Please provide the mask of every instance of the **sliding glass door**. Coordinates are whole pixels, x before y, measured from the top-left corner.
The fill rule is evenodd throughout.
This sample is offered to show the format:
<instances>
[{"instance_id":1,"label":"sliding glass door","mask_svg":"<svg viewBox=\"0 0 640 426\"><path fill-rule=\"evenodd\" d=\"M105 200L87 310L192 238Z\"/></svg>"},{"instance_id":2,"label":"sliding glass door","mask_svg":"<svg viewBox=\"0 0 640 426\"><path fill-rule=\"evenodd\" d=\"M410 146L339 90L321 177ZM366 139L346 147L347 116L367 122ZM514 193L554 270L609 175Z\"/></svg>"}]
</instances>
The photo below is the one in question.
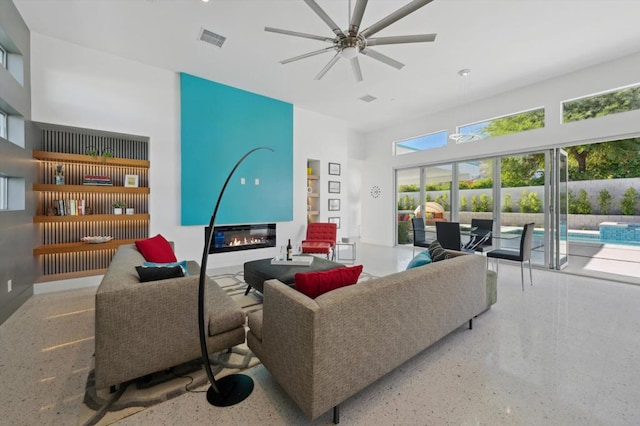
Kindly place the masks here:
<instances>
[{"instance_id":1,"label":"sliding glass door","mask_svg":"<svg viewBox=\"0 0 640 426\"><path fill-rule=\"evenodd\" d=\"M547 184L550 185L549 191L552 194L550 202L549 215L550 230L549 235L552 237L550 259L551 257L550 267L556 269L561 269L567 266L568 262L568 203L569 199L568 192L568 159L567 152L559 148L550 150L549 156L552 160L551 164L552 174Z\"/></svg>"}]
</instances>

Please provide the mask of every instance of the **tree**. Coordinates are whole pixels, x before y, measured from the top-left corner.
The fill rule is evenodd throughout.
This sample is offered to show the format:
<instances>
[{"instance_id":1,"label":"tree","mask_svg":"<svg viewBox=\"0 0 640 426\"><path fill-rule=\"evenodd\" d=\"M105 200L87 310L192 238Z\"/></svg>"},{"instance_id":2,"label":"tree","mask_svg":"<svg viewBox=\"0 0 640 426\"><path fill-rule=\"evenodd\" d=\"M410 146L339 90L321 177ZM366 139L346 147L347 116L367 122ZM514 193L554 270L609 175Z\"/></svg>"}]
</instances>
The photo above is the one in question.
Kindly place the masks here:
<instances>
[{"instance_id":1,"label":"tree","mask_svg":"<svg viewBox=\"0 0 640 426\"><path fill-rule=\"evenodd\" d=\"M514 156L505 157L501 158L501 187L505 188L538 185L544 182L544 176L539 171L544 169L544 154L530 154L532 155Z\"/></svg>"},{"instance_id":2,"label":"tree","mask_svg":"<svg viewBox=\"0 0 640 426\"><path fill-rule=\"evenodd\" d=\"M631 187L624 192L623 197L621 204L621 213L624 215L635 215L637 210L638 196L638 192L635 188Z\"/></svg>"}]
</instances>

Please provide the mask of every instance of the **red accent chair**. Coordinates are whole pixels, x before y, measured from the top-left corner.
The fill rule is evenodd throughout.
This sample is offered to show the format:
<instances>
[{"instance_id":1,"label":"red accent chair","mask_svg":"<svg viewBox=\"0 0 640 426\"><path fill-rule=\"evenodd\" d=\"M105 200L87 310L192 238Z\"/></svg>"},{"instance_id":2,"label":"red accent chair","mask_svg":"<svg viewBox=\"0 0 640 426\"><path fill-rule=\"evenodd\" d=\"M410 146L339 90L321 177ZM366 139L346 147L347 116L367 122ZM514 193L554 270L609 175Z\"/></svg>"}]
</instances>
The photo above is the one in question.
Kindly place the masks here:
<instances>
[{"instance_id":1,"label":"red accent chair","mask_svg":"<svg viewBox=\"0 0 640 426\"><path fill-rule=\"evenodd\" d=\"M337 235L337 224L333 223L324 223L316 222L314 223L309 223L307 228L306 239L301 242L302 253L315 254L326 254L328 259L335 259L335 247Z\"/></svg>"}]
</instances>

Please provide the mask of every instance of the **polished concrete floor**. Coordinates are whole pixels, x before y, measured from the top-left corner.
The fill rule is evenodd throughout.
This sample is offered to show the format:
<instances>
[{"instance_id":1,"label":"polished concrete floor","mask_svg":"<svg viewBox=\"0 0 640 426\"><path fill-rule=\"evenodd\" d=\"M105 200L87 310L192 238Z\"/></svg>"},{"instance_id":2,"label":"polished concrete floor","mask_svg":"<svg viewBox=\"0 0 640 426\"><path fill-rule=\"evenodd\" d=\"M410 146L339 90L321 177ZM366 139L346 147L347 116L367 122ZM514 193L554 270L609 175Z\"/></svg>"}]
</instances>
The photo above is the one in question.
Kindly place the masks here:
<instances>
[{"instance_id":1,"label":"polished concrete floor","mask_svg":"<svg viewBox=\"0 0 640 426\"><path fill-rule=\"evenodd\" d=\"M521 290L519 267L505 264L500 266L497 304L474 321L473 331L462 327L342 404L341 423L357 425L384 424L457 425L483 424L498 425L638 425L640 419L640 287L601 279L537 269L533 271L534 285ZM0 327L0 409L0 425L77 425L86 376L93 351L93 288L34 296ZM119 425L245 424L252 425L331 424L330 412L309 423L261 365L247 372L256 381L252 395L241 404L226 408L210 407L201 393L190 393L157 405L120 421ZM412 256L411 248L391 248L360 244L358 248L358 262L372 275L384 275L404 268Z\"/></svg>"}]
</instances>

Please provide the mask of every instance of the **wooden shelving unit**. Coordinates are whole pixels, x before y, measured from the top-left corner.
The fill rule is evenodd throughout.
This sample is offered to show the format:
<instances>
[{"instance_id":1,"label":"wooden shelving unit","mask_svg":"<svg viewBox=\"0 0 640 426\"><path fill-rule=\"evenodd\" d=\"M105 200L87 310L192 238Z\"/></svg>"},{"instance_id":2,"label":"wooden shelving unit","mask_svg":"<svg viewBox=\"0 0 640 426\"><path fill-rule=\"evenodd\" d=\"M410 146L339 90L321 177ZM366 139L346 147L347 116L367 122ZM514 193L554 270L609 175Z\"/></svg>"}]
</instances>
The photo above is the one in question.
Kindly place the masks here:
<instances>
[{"instance_id":1,"label":"wooden shelving unit","mask_svg":"<svg viewBox=\"0 0 640 426\"><path fill-rule=\"evenodd\" d=\"M117 247L148 237L150 217L148 210L148 199L150 192L148 177L150 162L146 160L148 149L147 138L83 129L78 129L46 124L42 126L42 145L45 150L34 150L32 156L37 162L38 175L33 187L38 201L33 223L38 226L41 244L33 249L41 271L37 282L42 282L104 274ZM57 215L58 200L85 200L88 215ZM113 185L83 185L84 178L88 175L109 176ZM114 202L125 202L136 214L114 215L112 206ZM84 236L110 235L115 239L105 243L92 244L81 241ZM120 153L120 157L82 155L89 150L96 150ZM124 187L126 175L138 175L138 187ZM56 185L54 169L62 165L65 184Z\"/></svg>"},{"instance_id":2,"label":"wooden shelving unit","mask_svg":"<svg viewBox=\"0 0 640 426\"><path fill-rule=\"evenodd\" d=\"M318 221L320 198L320 190L319 185L320 179L318 174L307 174L307 219L309 223ZM315 164L316 160L308 160L308 167L313 171L317 170L319 166Z\"/></svg>"}]
</instances>

